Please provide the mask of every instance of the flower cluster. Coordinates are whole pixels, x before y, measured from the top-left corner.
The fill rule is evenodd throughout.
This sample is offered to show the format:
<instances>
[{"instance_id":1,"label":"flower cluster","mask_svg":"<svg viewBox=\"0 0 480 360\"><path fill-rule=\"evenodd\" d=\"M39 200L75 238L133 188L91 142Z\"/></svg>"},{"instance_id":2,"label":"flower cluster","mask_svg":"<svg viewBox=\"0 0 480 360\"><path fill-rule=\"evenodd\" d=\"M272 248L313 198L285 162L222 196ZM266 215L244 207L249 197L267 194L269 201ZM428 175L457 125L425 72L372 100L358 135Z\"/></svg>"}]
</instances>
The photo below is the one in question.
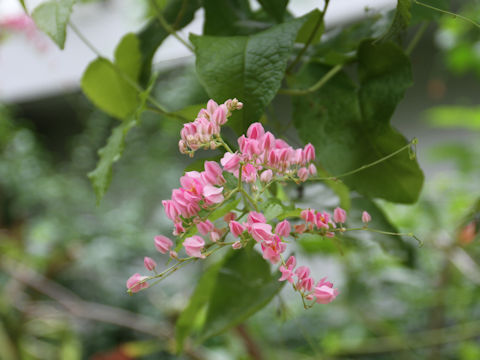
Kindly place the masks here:
<instances>
[{"instance_id":1,"label":"flower cluster","mask_svg":"<svg viewBox=\"0 0 480 360\"><path fill-rule=\"evenodd\" d=\"M173 235L177 237L177 248L173 251L174 241L163 235L156 236L153 243L161 254L168 254L180 264L187 260L202 259L210 255L217 249L228 245L237 251L251 243L256 244L264 259L279 267L281 274L279 280L291 283L294 290L300 293L306 307L316 303L326 304L334 300L338 293L332 283L323 278L316 285L307 266L296 267L296 258L292 255L285 262L282 254L287 250L287 238L296 238L305 232L318 234L328 237L334 237L336 232L343 231L347 216L346 211L340 208L335 209L332 217L329 213L308 209L301 211L296 220L268 221L258 206L267 193L267 189L272 183L288 181L301 182L316 174L314 146L308 143L304 148L294 148L264 129L260 123L252 124L245 135L238 138L239 149L233 152L220 136L220 127L226 123L233 110L242 108L242 103L235 99L219 105L212 100L208 102L207 108L200 111L194 122L183 125L179 146L181 152L191 155L198 149L223 147L227 150L219 163L205 160L203 171L187 171L180 179L180 187L173 190L170 199L162 201L166 215L173 223ZM159 274L156 270L157 265L153 259L145 256L144 263L146 270L155 272L154 276L146 277L137 273L128 279L127 286L130 292L137 292L148 287L148 280L166 276L177 269L175 265ZM213 220L208 217L215 211L236 196L244 200L243 207L228 211L222 218ZM365 224L372 218L365 211L362 218ZM181 258L177 253L182 247L188 258ZM232 242L226 242L227 236L233 237ZM227 182L226 177L231 177L233 181ZM304 301L314 301L310 305Z\"/></svg>"},{"instance_id":2,"label":"flower cluster","mask_svg":"<svg viewBox=\"0 0 480 360\"><path fill-rule=\"evenodd\" d=\"M302 181L306 181L309 176L316 175L317 170L313 162L315 159L315 150L312 144L307 144L303 149L299 148L295 149L289 145L282 139L276 139L272 133L264 130L263 126L259 123L253 123L248 129L247 136L243 135L238 139L239 151L234 153L227 152L221 160L224 170L233 174L238 178L241 171L242 181L249 183L255 183L258 179L263 183L270 183L278 174L286 180L288 179Z\"/></svg>"},{"instance_id":3,"label":"flower cluster","mask_svg":"<svg viewBox=\"0 0 480 360\"><path fill-rule=\"evenodd\" d=\"M201 109L196 118L193 122L185 124L180 134L182 139L179 142L179 149L181 153L192 156L195 151L201 148L209 149L215 149L219 145L215 140L220 137L220 129L227 121L232 111L241 109L244 105L236 99L231 100L229 99L223 104L219 105L213 100L209 100L206 109Z\"/></svg>"}]
</instances>

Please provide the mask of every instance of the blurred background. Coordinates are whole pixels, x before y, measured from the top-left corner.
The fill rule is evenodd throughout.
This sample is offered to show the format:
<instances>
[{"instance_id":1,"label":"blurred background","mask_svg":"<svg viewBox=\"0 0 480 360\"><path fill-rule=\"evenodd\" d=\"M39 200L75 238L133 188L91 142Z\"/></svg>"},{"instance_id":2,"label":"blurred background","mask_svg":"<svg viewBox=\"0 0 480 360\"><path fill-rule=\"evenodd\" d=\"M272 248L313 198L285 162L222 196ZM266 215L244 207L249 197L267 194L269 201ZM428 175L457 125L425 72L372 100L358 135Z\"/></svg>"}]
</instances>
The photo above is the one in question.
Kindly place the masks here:
<instances>
[{"instance_id":1,"label":"blurred background","mask_svg":"<svg viewBox=\"0 0 480 360\"><path fill-rule=\"evenodd\" d=\"M340 250L331 243L319 244L306 241L296 244L295 251L309 266L333 280L341 293L334 303L305 311L299 300L287 286L272 303L242 325L201 345L191 343L183 356L172 355L174 322L186 304L204 265L186 267L156 287L131 297L125 292L125 279L143 268L143 256L154 256L153 235L171 233L170 223L164 215L161 200L169 197L185 167L193 161L177 153L180 125L157 114L145 113L141 125L130 132L122 159L115 165L112 185L99 207L86 174L96 166L98 149L104 145L116 121L93 107L79 90L81 73L95 56L73 33L68 33L65 52L59 50L25 18L16 0L0 0L0 359L251 359L480 359L480 247L478 243L480 211L480 30L467 22L446 15L427 26L411 57L415 82L394 115L393 125L409 138L418 137L417 154L426 179L419 203L408 207L377 201L372 214L377 227L396 226L402 232L413 232L424 241L423 247L413 247L406 261L384 247L382 236L363 237L343 243ZM108 0L79 2L71 19L90 41L108 57L124 33L140 29L151 14L147 1ZM155 61L159 76L154 96L172 111L209 100L196 78L192 56L170 37L156 54ZM338 28L363 27L374 35L387 25L396 1L333 0L326 19L327 29L326 39L347 50L356 40L339 34ZM318 184L299 191L290 187L286 191L302 205L332 210L339 201L330 189ZM480 1L451 1L451 10L480 21ZM290 108L277 99L275 120L270 119L266 126L276 131L285 127ZM316 1L290 0L289 11L299 16L320 5ZM182 34L201 33L203 17L200 11ZM418 24L407 37L409 41L422 25ZM155 257L162 266L165 259ZM26 2L33 7L39 1Z\"/></svg>"}]
</instances>

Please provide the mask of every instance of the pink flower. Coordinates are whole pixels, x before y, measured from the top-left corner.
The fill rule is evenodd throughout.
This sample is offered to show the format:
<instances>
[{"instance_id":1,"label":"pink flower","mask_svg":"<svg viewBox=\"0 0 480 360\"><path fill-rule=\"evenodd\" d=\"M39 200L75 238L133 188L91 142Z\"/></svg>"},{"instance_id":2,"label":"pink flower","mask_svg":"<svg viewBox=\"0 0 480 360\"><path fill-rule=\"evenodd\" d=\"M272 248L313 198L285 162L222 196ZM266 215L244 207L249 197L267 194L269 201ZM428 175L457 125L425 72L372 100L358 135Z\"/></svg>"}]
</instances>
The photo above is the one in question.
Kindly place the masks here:
<instances>
[{"instance_id":1,"label":"pink flower","mask_svg":"<svg viewBox=\"0 0 480 360\"><path fill-rule=\"evenodd\" d=\"M280 260L280 256L286 249L286 244L282 242L278 236L274 236L273 240L267 240L261 243L262 250L264 259L269 260L273 264L277 264Z\"/></svg>"},{"instance_id":2,"label":"pink flower","mask_svg":"<svg viewBox=\"0 0 480 360\"><path fill-rule=\"evenodd\" d=\"M306 229L306 225L304 224L298 224L300 225L295 225L294 228L295 233L299 234L303 234L303 231L304 233Z\"/></svg>"},{"instance_id":3,"label":"pink flower","mask_svg":"<svg viewBox=\"0 0 480 360\"><path fill-rule=\"evenodd\" d=\"M204 166L205 170L202 174L202 179L206 180L206 183L213 185L219 185L225 182L225 180L222 175L222 170L220 166L217 162L213 161L205 161Z\"/></svg>"},{"instance_id":4,"label":"pink flower","mask_svg":"<svg viewBox=\"0 0 480 360\"><path fill-rule=\"evenodd\" d=\"M275 228L275 233L279 236L283 236L285 237L290 235L291 227L290 223L286 220L282 220L284 221L278 223Z\"/></svg>"},{"instance_id":5,"label":"pink flower","mask_svg":"<svg viewBox=\"0 0 480 360\"><path fill-rule=\"evenodd\" d=\"M253 183L256 181L257 175L257 169L252 165L248 163L242 167L242 180L248 183Z\"/></svg>"},{"instance_id":6,"label":"pink flower","mask_svg":"<svg viewBox=\"0 0 480 360\"><path fill-rule=\"evenodd\" d=\"M242 248L242 243L239 241L237 241L232 244L232 248L236 250Z\"/></svg>"},{"instance_id":7,"label":"pink flower","mask_svg":"<svg viewBox=\"0 0 480 360\"><path fill-rule=\"evenodd\" d=\"M212 116L212 120L215 124L219 126L224 125L227 121L227 110L225 106L223 105L221 105L214 111Z\"/></svg>"},{"instance_id":8,"label":"pink flower","mask_svg":"<svg viewBox=\"0 0 480 360\"><path fill-rule=\"evenodd\" d=\"M260 181L266 183L270 182L271 181L273 177L273 173L272 170L268 169L268 170L263 171L261 175L260 176Z\"/></svg>"},{"instance_id":9,"label":"pink flower","mask_svg":"<svg viewBox=\"0 0 480 360\"><path fill-rule=\"evenodd\" d=\"M144 265L147 270L152 271L156 268L157 264L156 263L152 258L148 257L144 257Z\"/></svg>"},{"instance_id":10,"label":"pink flower","mask_svg":"<svg viewBox=\"0 0 480 360\"><path fill-rule=\"evenodd\" d=\"M261 148L265 151L267 151L271 149L275 146L275 138L273 134L269 132L266 132L262 138L261 137L260 144Z\"/></svg>"},{"instance_id":11,"label":"pink flower","mask_svg":"<svg viewBox=\"0 0 480 360\"><path fill-rule=\"evenodd\" d=\"M266 219L263 214L256 212L253 211L249 213L247 217L247 223L250 225L254 223L266 223Z\"/></svg>"},{"instance_id":12,"label":"pink flower","mask_svg":"<svg viewBox=\"0 0 480 360\"><path fill-rule=\"evenodd\" d=\"M265 131L263 127L260 123L257 122L250 125L247 131L247 137L251 139L255 139L258 140L263 137L263 136L265 133Z\"/></svg>"},{"instance_id":13,"label":"pink flower","mask_svg":"<svg viewBox=\"0 0 480 360\"><path fill-rule=\"evenodd\" d=\"M218 188L211 185L208 185L203 188L203 195L207 204L213 204L222 202L224 199L224 197L222 193L223 191L223 187Z\"/></svg>"},{"instance_id":14,"label":"pink flower","mask_svg":"<svg viewBox=\"0 0 480 360\"><path fill-rule=\"evenodd\" d=\"M311 163L308 168L308 172L311 176L315 176L317 174L317 170L316 166L312 163Z\"/></svg>"},{"instance_id":15,"label":"pink flower","mask_svg":"<svg viewBox=\"0 0 480 360\"><path fill-rule=\"evenodd\" d=\"M133 275L127 280L126 285L127 289L134 293L138 292L144 288L146 288L150 285L147 282L139 283L148 277L144 276L143 276L138 273L136 273Z\"/></svg>"},{"instance_id":16,"label":"pink flower","mask_svg":"<svg viewBox=\"0 0 480 360\"><path fill-rule=\"evenodd\" d=\"M223 167L224 170L229 172L233 172L239 169L240 157L238 154L234 153L226 152L220 162Z\"/></svg>"},{"instance_id":17,"label":"pink flower","mask_svg":"<svg viewBox=\"0 0 480 360\"><path fill-rule=\"evenodd\" d=\"M297 283L297 287L298 289L302 289L306 291L311 291L312 289L314 284L314 280L310 277L306 277Z\"/></svg>"},{"instance_id":18,"label":"pink flower","mask_svg":"<svg viewBox=\"0 0 480 360\"><path fill-rule=\"evenodd\" d=\"M256 222L258 223L252 223L249 228L249 232L252 236L257 242L272 240L274 236L272 233L272 226L269 224L264 223L260 223Z\"/></svg>"},{"instance_id":19,"label":"pink flower","mask_svg":"<svg viewBox=\"0 0 480 360\"><path fill-rule=\"evenodd\" d=\"M293 274L294 276L293 270L296 264L296 260L294 256L290 256L290 257L285 264L285 266L281 265L279 269L282 274L282 275L278 281L283 281L287 280L288 282L293 283Z\"/></svg>"},{"instance_id":20,"label":"pink flower","mask_svg":"<svg viewBox=\"0 0 480 360\"><path fill-rule=\"evenodd\" d=\"M301 181L304 182L308 179L308 173L309 175L307 168L303 167L299 169L297 173L298 176Z\"/></svg>"},{"instance_id":21,"label":"pink flower","mask_svg":"<svg viewBox=\"0 0 480 360\"><path fill-rule=\"evenodd\" d=\"M372 219L370 215L367 211L363 211L362 216L362 221L365 225L366 224L372 220L370 219Z\"/></svg>"},{"instance_id":22,"label":"pink flower","mask_svg":"<svg viewBox=\"0 0 480 360\"><path fill-rule=\"evenodd\" d=\"M306 278L310 275L310 269L306 266L300 266L295 272L295 273L300 281Z\"/></svg>"},{"instance_id":23,"label":"pink flower","mask_svg":"<svg viewBox=\"0 0 480 360\"><path fill-rule=\"evenodd\" d=\"M180 212L177 208L172 200L163 200L162 203L164 207L165 211L166 214L169 219L173 221L177 218L180 213Z\"/></svg>"},{"instance_id":24,"label":"pink flower","mask_svg":"<svg viewBox=\"0 0 480 360\"><path fill-rule=\"evenodd\" d=\"M304 154L305 160L306 162L310 162L315 160L315 149L313 145L309 143L304 148Z\"/></svg>"},{"instance_id":25,"label":"pink flower","mask_svg":"<svg viewBox=\"0 0 480 360\"><path fill-rule=\"evenodd\" d=\"M185 239L183 243L183 245L187 254L188 255L192 257L205 258L205 255L202 255L201 252L203 249L205 244L204 240L200 236L196 235L193 236Z\"/></svg>"},{"instance_id":26,"label":"pink flower","mask_svg":"<svg viewBox=\"0 0 480 360\"><path fill-rule=\"evenodd\" d=\"M225 215L224 216L223 218L226 223L230 223L229 222L236 219L236 214L234 212L230 212Z\"/></svg>"},{"instance_id":27,"label":"pink flower","mask_svg":"<svg viewBox=\"0 0 480 360\"><path fill-rule=\"evenodd\" d=\"M316 302L322 304L327 304L334 300L338 294L338 290L326 285L323 285L319 287L315 287L314 291L314 295L316 299Z\"/></svg>"},{"instance_id":28,"label":"pink flower","mask_svg":"<svg viewBox=\"0 0 480 360\"><path fill-rule=\"evenodd\" d=\"M167 237L162 235L159 235L154 237L154 244L156 248L159 252L163 254L167 253L172 246L173 246L173 242Z\"/></svg>"},{"instance_id":29,"label":"pink flower","mask_svg":"<svg viewBox=\"0 0 480 360\"><path fill-rule=\"evenodd\" d=\"M185 230L181 222L175 222L174 224L174 228L173 235L176 236L177 236L185 232Z\"/></svg>"},{"instance_id":30,"label":"pink flower","mask_svg":"<svg viewBox=\"0 0 480 360\"><path fill-rule=\"evenodd\" d=\"M316 299L316 302L321 304L325 304L329 303L335 299L338 294L338 290L337 289L333 289L333 285L330 281L326 281L326 277L323 277L317 284L314 291L314 295Z\"/></svg>"},{"instance_id":31,"label":"pink flower","mask_svg":"<svg viewBox=\"0 0 480 360\"><path fill-rule=\"evenodd\" d=\"M240 223L232 220L231 222L230 220L229 226L231 233L236 237L240 236L246 229L246 227Z\"/></svg>"},{"instance_id":32,"label":"pink flower","mask_svg":"<svg viewBox=\"0 0 480 360\"><path fill-rule=\"evenodd\" d=\"M316 218L315 217L315 211L311 209L306 209L302 211L300 215L302 219L303 219L308 223L314 223Z\"/></svg>"},{"instance_id":33,"label":"pink flower","mask_svg":"<svg viewBox=\"0 0 480 360\"><path fill-rule=\"evenodd\" d=\"M336 207L334 210L334 221L338 223L345 223L346 221L346 211L343 209L339 207Z\"/></svg>"},{"instance_id":34,"label":"pink flower","mask_svg":"<svg viewBox=\"0 0 480 360\"><path fill-rule=\"evenodd\" d=\"M197 223L197 227L198 231L203 235L205 235L212 231L214 229L214 225L210 220L206 220L206 221Z\"/></svg>"},{"instance_id":35,"label":"pink flower","mask_svg":"<svg viewBox=\"0 0 480 360\"><path fill-rule=\"evenodd\" d=\"M221 237L221 235L217 230L219 229L217 229L209 233L210 240L213 242L217 242Z\"/></svg>"},{"instance_id":36,"label":"pink flower","mask_svg":"<svg viewBox=\"0 0 480 360\"><path fill-rule=\"evenodd\" d=\"M322 213L317 213L316 215L315 224L319 229L323 228L327 229L329 228L330 216L328 213L324 212Z\"/></svg>"}]
</instances>

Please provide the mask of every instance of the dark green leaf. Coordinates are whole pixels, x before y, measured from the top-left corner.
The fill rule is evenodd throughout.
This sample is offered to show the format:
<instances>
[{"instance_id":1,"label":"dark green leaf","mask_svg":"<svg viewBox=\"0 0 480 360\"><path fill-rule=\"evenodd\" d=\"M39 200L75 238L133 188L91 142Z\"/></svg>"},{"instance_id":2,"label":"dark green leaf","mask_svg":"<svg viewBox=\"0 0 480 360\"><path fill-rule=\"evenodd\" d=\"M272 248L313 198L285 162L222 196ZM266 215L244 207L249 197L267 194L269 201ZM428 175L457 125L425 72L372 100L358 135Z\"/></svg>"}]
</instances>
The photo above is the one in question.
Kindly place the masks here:
<instances>
[{"instance_id":1,"label":"dark green leaf","mask_svg":"<svg viewBox=\"0 0 480 360\"><path fill-rule=\"evenodd\" d=\"M271 274L269 263L254 249L246 248L239 250L232 250L224 264L219 271L216 283L210 297L206 320L203 329L202 338L206 339L242 322L265 306L280 290L284 283L278 281L279 273Z\"/></svg>"},{"instance_id":2,"label":"dark green leaf","mask_svg":"<svg viewBox=\"0 0 480 360\"><path fill-rule=\"evenodd\" d=\"M398 38L408 27L410 23L411 17L411 11L410 13L411 5L412 0L397 0L397 6L395 12L394 18L390 27L387 32L382 38L382 40L390 40Z\"/></svg>"},{"instance_id":3,"label":"dark green leaf","mask_svg":"<svg viewBox=\"0 0 480 360\"><path fill-rule=\"evenodd\" d=\"M105 58L98 58L89 64L82 78L81 83L82 89L86 95L95 105L108 114L123 120L129 118L134 113L138 106L139 101L137 95L138 91L132 86L130 82L136 82L140 69L140 65L139 61L140 57L139 42L134 34L128 34L122 38L115 52L115 65Z\"/></svg>"},{"instance_id":4,"label":"dark green leaf","mask_svg":"<svg viewBox=\"0 0 480 360\"><path fill-rule=\"evenodd\" d=\"M211 293L215 284L218 272L222 263L221 261L207 269L200 279L194 292L191 297L188 305L182 312L177 320L175 328L175 332L176 348L177 352L181 352L183 348L183 344L186 337L191 333L200 313L207 305L210 299Z\"/></svg>"},{"instance_id":5,"label":"dark green leaf","mask_svg":"<svg viewBox=\"0 0 480 360\"><path fill-rule=\"evenodd\" d=\"M141 62L140 81L142 85L148 83L151 71L152 60L155 53L158 48L169 34L167 30L162 26L157 18L153 18L137 35L140 41ZM168 24L169 23L174 30L182 29L192 21L195 13L200 7L200 0L169 0L163 12L163 16Z\"/></svg>"},{"instance_id":6,"label":"dark green leaf","mask_svg":"<svg viewBox=\"0 0 480 360\"><path fill-rule=\"evenodd\" d=\"M274 18L276 22L280 23L283 22L286 9L289 0L259 0L259 2L264 10L273 18Z\"/></svg>"},{"instance_id":7,"label":"dark green leaf","mask_svg":"<svg viewBox=\"0 0 480 360\"><path fill-rule=\"evenodd\" d=\"M354 238L367 238L376 242L387 252L392 255L396 256L407 265L412 266L415 259L415 248L418 244L410 239L406 239L400 236L388 235L377 233L373 233L362 231L346 232L343 236ZM390 221L380 207L371 200L360 196L352 197L352 206L347 215L347 227L355 228L364 226L361 220L362 212L366 211L371 215L372 219L368 226L369 228L376 229L388 232L398 232L398 230Z\"/></svg>"},{"instance_id":8,"label":"dark green leaf","mask_svg":"<svg viewBox=\"0 0 480 360\"><path fill-rule=\"evenodd\" d=\"M64 47L66 36L66 29L74 3L75 4L76 0L52 0L41 4L33 10L32 17L38 28L44 32L58 45L60 49L64 49Z\"/></svg>"},{"instance_id":9,"label":"dark green leaf","mask_svg":"<svg viewBox=\"0 0 480 360\"><path fill-rule=\"evenodd\" d=\"M200 80L210 96L218 102L222 102L229 98L237 98L245 104L244 109L236 113L228 123L238 131L243 131L248 125L261 117L265 108L273 98L280 87L289 57L298 31L308 17L302 17L251 36L232 37L190 36L191 41L195 47L197 72Z\"/></svg>"},{"instance_id":10,"label":"dark green leaf","mask_svg":"<svg viewBox=\"0 0 480 360\"><path fill-rule=\"evenodd\" d=\"M205 18L203 33L205 35L210 35L225 36L238 35L240 31L239 26L239 22L247 19L251 14L248 0L204 0Z\"/></svg>"},{"instance_id":11,"label":"dark green leaf","mask_svg":"<svg viewBox=\"0 0 480 360\"><path fill-rule=\"evenodd\" d=\"M294 98L294 117L296 126L302 139L315 145L323 167L331 174L337 175L360 168L392 153L407 144L405 138L390 126L389 121L397 104L412 81L409 61L398 46L392 43L380 43L373 45L368 41L361 44L358 52L360 88L343 72L339 73L318 91L307 96ZM423 183L423 175L416 161L411 160L406 150L374 166L341 179L351 188L370 197L380 197L394 202L411 203L416 201ZM299 88L305 88L324 75L329 70L325 66L311 63L299 73Z\"/></svg>"}]
</instances>

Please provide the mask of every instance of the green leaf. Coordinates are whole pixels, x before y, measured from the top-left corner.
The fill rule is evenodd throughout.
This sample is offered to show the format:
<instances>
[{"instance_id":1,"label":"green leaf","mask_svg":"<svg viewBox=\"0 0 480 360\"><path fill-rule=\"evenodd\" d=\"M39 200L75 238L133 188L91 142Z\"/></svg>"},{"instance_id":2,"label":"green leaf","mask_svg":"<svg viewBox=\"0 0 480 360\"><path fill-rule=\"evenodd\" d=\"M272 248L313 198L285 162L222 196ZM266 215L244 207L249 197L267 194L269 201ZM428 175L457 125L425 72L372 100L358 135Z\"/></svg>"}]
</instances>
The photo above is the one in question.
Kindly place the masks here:
<instances>
[{"instance_id":1,"label":"green leaf","mask_svg":"<svg viewBox=\"0 0 480 360\"><path fill-rule=\"evenodd\" d=\"M105 147L99 150L100 159L95 169L88 174L95 191L97 199L97 203L98 205L106 192L110 184L112 176L112 168L114 163L119 160L124 150L126 137L131 128L132 128L138 124L139 117L144 110L148 96L152 90L156 79L152 79L151 82L146 90L139 94L139 103L131 117L115 128L109 138Z\"/></svg>"},{"instance_id":2,"label":"green leaf","mask_svg":"<svg viewBox=\"0 0 480 360\"><path fill-rule=\"evenodd\" d=\"M122 39L115 52L115 64L104 58L98 58L89 64L82 78L81 83L82 89L86 95L95 105L108 114L122 120L128 119L134 113L137 108L139 103L138 96L138 91L130 82L136 83L140 69L140 58L139 41L134 34L127 34Z\"/></svg>"},{"instance_id":3,"label":"green leaf","mask_svg":"<svg viewBox=\"0 0 480 360\"><path fill-rule=\"evenodd\" d=\"M317 26L318 21L320 21L322 16L322 12L318 9L314 9L313 11L309 13L307 20L302 26L298 32L296 42L301 43L306 43ZM324 24L322 23L317 29L312 39L311 44L314 44L319 42L322 35L324 31Z\"/></svg>"},{"instance_id":4,"label":"green leaf","mask_svg":"<svg viewBox=\"0 0 480 360\"><path fill-rule=\"evenodd\" d=\"M279 23L283 22L285 13L289 0L259 0L259 2L263 9L273 18L274 18L277 23Z\"/></svg>"},{"instance_id":5,"label":"green leaf","mask_svg":"<svg viewBox=\"0 0 480 360\"><path fill-rule=\"evenodd\" d=\"M211 294L205 322L202 333L202 339L206 339L240 323L254 314L270 302L279 291L285 283L277 281L281 274L275 273L271 275L270 266L256 250L248 248L240 250L231 250L229 255L219 272L214 288Z\"/></svg>"},{"instance_id":6,"label":"green leaf","mask_svg":"<svg viewBox=\"0 0 480 360\"><path fill-rule=\"evenodd\" d=\"M222 174L226 181L226 183L224 186L226 189L231 190L237 188L238 184L238 179L232 173L224 171Z\"/></svg>"},{"instance_id":7,"label":"green leaf","mask_svg":"<svg viewBox=\"0 0 480 360\"><path fill-rule=\"evenodd\" d=\"M240 202L242 198L238 198L236 199L232 199L230 200L225 204L221 207L213 211L209 218L212 221L216 220L222 217L229 212L235 209Z\"/></svg>"},{"instance_id":8,"label":"green leaf","mask_svg":"<svg viewBox=\"0 0 480 360\"><path fill-rule=\"evenodd\" d=\"M251 14L250 8L248 0L204 0L205 18L203 33L205 35L228 36L237 35L241 32L239 22L247 19Z\"/></svg>"},{"instance_id":9,"label":"green leaf","mask_svg":"<svg viewBox=\"0 0 480 360\"><path fill-rule=\"evenodd\" d=\"M175 328L176 352L182 352L184 341L186 338L192 331L198 317L203 309L207 306L216 281L218 272L222 264L222 260L207 269L200 279L194 292L191 297L188 305L182 312L177 320Z\"/></svg>"},{"instance_id":10,"label":"green leaf","mask_svg":"<svg viewBox=\"0 0 480 360\"><path fill-rule=\"evenodd\" d=\"M397 0L397 5L395 13L394 18L386 34L381 39L386 41L398 38L408 27L410 23L411 17L411 11L410 13L411 5L412 0Z\"/></svg>"},{"instance_id":11,"label":"green leaf","mask_svg":"<svg viewBox=\"0 0 480 360\"><path fill-rule=\"evenodd\" d=\"M340 252L334 242L335 240L331 238L324 237L317 234L303 234L296 242L301 246L302 250L308 253L313 253L336 254Z\"/></svg>"},{"instance_id":12,"label":"green leaf","mask_svg":"<svg viewBox=\"0 0 480 360\"><path fill-rule=\"evenodd\" d=\"M66 36L66 29L73 6L77 0L52 0L42 3L33 10L32 17L38 28L44 32L57 44L60 49L64 49L64 47Z\"/></svg>"},{"instance_id":13,"label":"green leaf","mask_svg":"<svg viewBox=\"0 0 480 360\"><path fill-rule=\"evenodd\" d=\"M126 121L114 129L107 142L106 146L99 150L100 159L95 170L89 173L88 176L91 180L97 197L97 204L100 203L110 184L112 176L112 168L114 163L119 160L124 150L126 137L130 129L136 125L135 119L130 121Z\"/></svg>"},{"instance_id":14,"label":"green leaf","mask_svg":"<svg viewBox=\"0 0 480 360\"><path fill-rule=\"evenodd\" d=\"M244 103L244 109L236 113L228 123L238 131L242 131L261 117L265 108L273 98L280 87L287 64L288 59L292 51L297 32L308 17L303 17L275 26L270 29L251 36L219 37L190 35L190 40L195 46L197 73L209 96L219 102L235 97Z\"/></svg>"},{"instance_id":15,"label":"green leaf","mask_svg":"<svg viewBox=\"0 0 480 360\"><path fill-rule=\"evenodd\" d=\"M378 160L405 146L407 142L403 135L391 127L389 122L397 104L401 99L406 89L412 82L409 60L398 46L392 43L379 43L375 45L368 41L364 41L358 50L360 87L358 88L345 72L340 72L315 93L293 99L295 124L303 141L310 142L315 146L323 167L334 176L351 171ZM374 166L342 178L348 187L370 197L377 197L400 203L412 203L416 201L423 183L423 174L416 161L411 160L406 150ZM306 88L323 76L330 69L320 64L310 63L298 75L299 88Z\"/></svg>"},{"instance_id":16,"label":"green leaf","mask_svg":"<svg viewBox=\"0 0 480 360\"><path fill-rule=\"evenodd\" d=\"M284 213L284 207L280 200L276 198L271 198L266 201L267 202L261 203L260 207L267 221L269 221Z\"/></svg>"},{"instance_id":17,"label":"green leaf","mask_svg":"<svg viewBox=\"0 0 480 360\"><path fill-rule=\"evenodd\" d=\"M164 28L155 16L137 35L140 41L141 62L140 83L143 85L147 83L150 77L153 57L157 49L168 36L168 31ZM190 23L193 19L195 13L200 7L200 0L169 0L162 14L167 23L175 30L181 29Z\"/></svg>"},{"instance_id":18,"label":"green leaf","mask_svg":"<svg viewBox=\"0 0 480 360\"><path fill-rule=\"evenodd\" d=\"M363 227L363 224L361 220L362 212L367 211L372 218L367 227L384 231L397 233L398 229L392 224L383 211L376 203L365 197L357 196L352 198L352 206L347 215L347 226L352 228ZM345 237L355 238L356 236L361 237L368 236L369 239L378 243L386 252L399 258L405 265L413 266L415 259L415 249L417 245L416 241L407 240L400 236L388 235L377 233L372 233L364 231L350 232L344 234Z\"/></svg>"}]
</instances>

